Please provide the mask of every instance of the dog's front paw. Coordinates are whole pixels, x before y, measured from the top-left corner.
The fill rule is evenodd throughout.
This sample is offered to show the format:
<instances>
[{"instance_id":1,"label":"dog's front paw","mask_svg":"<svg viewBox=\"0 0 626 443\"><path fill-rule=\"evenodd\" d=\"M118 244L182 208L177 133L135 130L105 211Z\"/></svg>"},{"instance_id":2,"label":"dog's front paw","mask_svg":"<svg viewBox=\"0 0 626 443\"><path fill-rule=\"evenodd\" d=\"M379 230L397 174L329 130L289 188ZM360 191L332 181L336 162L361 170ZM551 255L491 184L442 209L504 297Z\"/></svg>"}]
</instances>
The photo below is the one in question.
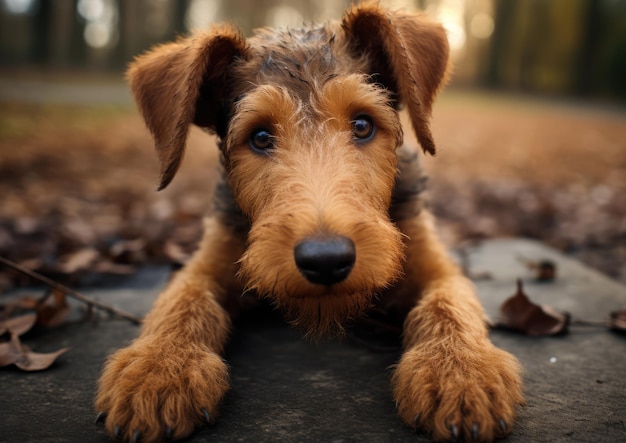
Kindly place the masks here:
<instances>
[{"instance_id":1,"label":"dog's front paw","mask_svg":"<svg viewBox=\"0 0 626 443\"><path fill-rule=\"evenodd\" d=\"M412 427L430 432L435 440L491 441L509 434L512 426L516 407L523 402L520 364L512 355L495 347L488 341L470 348L458 348L441 344L441 348L435 349L431 346L417 346L406 351L397 367L393 377L394 393L399 414L404 421Z\"/></svg>"},{"instance_id":2,"label":"dog's front paw","mask_svg":"<svg viewBox=\"0 0 626 443\"><path fill-rule=\"evenodd\" d=\"M107 431L114 437L126 441L156 441L182 438L192 433L196 427L207 423L216 416L218 404L229 387L227 366L218 355L201 346L178 346L154 339L142 338L111 356L106 364L101 377L95 406L99 414L97 420L104 420Z\"/></svg>"}]
</instances>

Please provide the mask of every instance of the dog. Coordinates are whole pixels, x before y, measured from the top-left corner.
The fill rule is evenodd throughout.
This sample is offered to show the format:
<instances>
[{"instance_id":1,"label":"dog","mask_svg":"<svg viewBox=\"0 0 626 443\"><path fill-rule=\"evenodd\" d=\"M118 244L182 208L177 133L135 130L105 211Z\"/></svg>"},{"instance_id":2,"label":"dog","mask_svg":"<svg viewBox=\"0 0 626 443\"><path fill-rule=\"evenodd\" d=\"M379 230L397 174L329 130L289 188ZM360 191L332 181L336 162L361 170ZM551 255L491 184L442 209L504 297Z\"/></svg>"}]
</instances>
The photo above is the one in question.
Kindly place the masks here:
<instances>
[{"instance_id":1,"label":"dog","mask_svg":"<svg viewBox=\"0 0 626 443\"><path fill-rule=\"evenodd\" d=\"M182 162L187 134L192 123L217 135L221 158L220 179L199 249L160 295L145 320L139 338L108 358L100 378L95 407L109 434L121 440L148 441L183 438L217 417L218 407L229 386L228 368L221 356L243 292L247 291L269 300L308 336L340 335L346 325L374 307L404 311L403 354L394 369L391 384L399 416L409 427L429 432L434 440L490 441L510 433L517 406L523 403L521 368L516 358L489 342L484 313L472 285L450 258L435 232L433 216L420 203L421 180L417 148L404 144L398 108L405 107L420 146L427 153L436 153L429 122L433 100L447 80L450 64L446 31L422 14L387 10L377 2L368 2L348 8L341 20L297 30L262 29L246 40L236 28L225 24L154 49L134 60L127 73L136 102L154 139L161 165L160 190L170 183Z\"/></svg>"}]
</instances>

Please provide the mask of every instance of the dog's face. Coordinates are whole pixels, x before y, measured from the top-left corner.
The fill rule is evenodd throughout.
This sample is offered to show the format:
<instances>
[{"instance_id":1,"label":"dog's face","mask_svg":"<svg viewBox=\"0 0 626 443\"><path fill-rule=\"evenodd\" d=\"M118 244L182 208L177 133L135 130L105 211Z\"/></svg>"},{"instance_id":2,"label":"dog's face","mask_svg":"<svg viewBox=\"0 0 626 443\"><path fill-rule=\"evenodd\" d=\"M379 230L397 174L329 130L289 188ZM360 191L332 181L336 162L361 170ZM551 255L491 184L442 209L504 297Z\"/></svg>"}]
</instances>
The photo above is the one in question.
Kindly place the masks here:
<instances>
[{"instance_id":1,"label":"dog's face","mask_svg":"<svg viewBox=\"0 0 626 443\"><path fill-rule=\"evenodd\" d=\"M313 85L309 95L299 97L278 83L257 85L238 103L225 140L225 153L228 159L229 181L241 209L251 220L248 249L242 258L242 274L249 287L274 299L297 324L320 331L331 330L347 317L355 315L368 307L373 292L387 285L398 275L402 253L401 235L390 222L388 212L396 171L395 150L401 140L401 128L397 114L389 103L386 91L367 82L363 75L353 74L334 78L321 86Z\"/></svg>"},{"instance_id":2,"label":"dog's face","mask_svg":"<svg viewBox=\"0 0 626 443\"><path fill-rule=\"evenodd\" d=\"M169 183L181 161L187 129L191 121L218 133L229 185L241 210L251 222L247 249L241 260L241 274L249 288L273 299L294 321L312 334L340 330L342 322L369 308L372 296L400 276L403 251L401 234L388 217L397 170L396 149L402 144L402 130L397 111L398 102L405 102L422 148L435 152L427 122L432 101L445 75L448 59L446 38L442 29L421 16L393 14L371 4L348 10L342 22L298 31L261 31L247 41L230 27L217 27L208 33L159 48L138 60L129 72L134 93L155 139L162 162L162 187Z\"/></svg>"}]
</instances>

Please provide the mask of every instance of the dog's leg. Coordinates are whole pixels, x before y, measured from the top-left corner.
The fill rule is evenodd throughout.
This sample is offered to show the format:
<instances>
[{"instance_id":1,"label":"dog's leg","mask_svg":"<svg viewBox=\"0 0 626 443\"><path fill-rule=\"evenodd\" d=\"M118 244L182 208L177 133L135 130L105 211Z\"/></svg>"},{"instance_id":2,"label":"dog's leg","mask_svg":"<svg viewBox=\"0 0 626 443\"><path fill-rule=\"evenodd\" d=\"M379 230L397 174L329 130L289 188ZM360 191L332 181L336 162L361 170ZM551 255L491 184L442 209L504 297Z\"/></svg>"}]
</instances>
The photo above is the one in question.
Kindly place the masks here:
<instances>
[{"instance_id":1,"label":"dog's leg","mask_svg":"<svg viewBox=\"0 0 626 443\"><path fill-rule=\"evenodd\" d=\"M423 210L418 216L398 222L399 229L408 236L406 278L399 290L399 297L415 297L415 306L409 313L404 326L404 353L393 376L394 394L400 416L410 426L430 431L436 440L458 439L488 441L507 434L512 426L516 405L523 403L520 365L512 355L497 348L489 341L484 312L476 296L474 287L451 260L434 232L432 216ZM419 290L422 296L415 294Z\"/></svg>"},{"instance_id":2,"label":"dog's leg","mask_svg":"<svg viewBox=\"0 0 626 443\"><path fill-rule=\"evenodd\" d=\"M106 414L106 428L109 433L124 440L153 441L187 436L198 426L214 418L220 401L229 386L228 368L220 356L226 341L231 321L224 307L228 291L236 287L235 274L236 262L243 252L244 244L240 238L214 218L205 221L205 234L200 248L188 264L175 277L158 299L144 323L141 334L130 346L117 352L108 359L100 379L96 402L97 411Z\"/></svg>"}]
</instances>

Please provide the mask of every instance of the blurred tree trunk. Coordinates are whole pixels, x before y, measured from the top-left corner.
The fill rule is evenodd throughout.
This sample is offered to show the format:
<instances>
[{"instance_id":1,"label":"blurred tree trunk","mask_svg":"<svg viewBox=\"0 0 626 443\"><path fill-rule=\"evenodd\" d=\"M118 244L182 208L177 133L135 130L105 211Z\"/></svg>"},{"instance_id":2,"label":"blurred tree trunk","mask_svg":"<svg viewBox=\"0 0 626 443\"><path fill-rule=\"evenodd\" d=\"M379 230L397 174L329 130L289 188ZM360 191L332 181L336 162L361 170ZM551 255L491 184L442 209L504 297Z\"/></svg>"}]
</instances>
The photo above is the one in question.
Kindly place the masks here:
<instances>
[{"instance_id":1,"label":"blurred tree trunk","mask_svg":"<svg viewBox=\"0 0 626 443\"><path fill-rule=\"evenodd\" d=\"M174 40L178 36L187 34L186 16L191 0L173 0L173 7L171 24L170 28L170 32L168 36L167 40Z\"/></svg>"},{"instance_id":2,"label":"blurred tree trunk","mask_svg":"<svg viewBox=\"0 0 626 443\"><path fill-rule=\"evenodd\" d=\"M69 61L71 65L78 66L83 66L86 62L87 48L84 36L85 22L81 17L78 17L77 10L77 6L78 0L73 0L72 4L71 21L72 19L70 46L70 57Z\"/></svg>"},{"instance_id":3,"label":"blurred tree trunk","mask_svg":"<svg viewBox=\"0 0 626 443\"><path fill-rule=\"evenodd\" d=\"M50 21L51 25L48 31L49 49L48 62L53 66L67 66L70 61L70 52L73 27L77 26L75 14L75 4L73 0L54 0L52 9Z\"/></svg>"},{"instance_id":4,"label":"blurred tree trunk","mask_svg":"<svg viewBox=\"0 0 626 443\"><path fill-rule=\"evenodd\" d=\"M487 70L484 82L485 86L496 88L502 86L503 82L503 69L506 62L506 56L511 44L513 34L516 6L516 2L506 0L494 1L495 12L494 25L494 30L491 39L491 47Z\"/></svg>"},{"instance_id":5,"label":"blurred tree trunk","mask_svg":"<svg viewBox=\"0 0 626 443\"><path fill-rule=\"evenodd\" d=\"M119 15L118 28L119 36L114 57L114 64L119 68L125 68L128 62L143 49L141 42L144 34L144 24L141 17L141 12L142 0L119 0L118 7Z\"/></svg>"},{"instance_id":6,"label":"blurred tree trunk","mask_svg":"<svg viewBox=\"0 0 626 443\"><path fill-rule=\"evenodd\" d=\"M36 5L36 11L33 18L33 24L32 31L34 34L32 42L30 60L36 64L40 65L44 65L48 62L48 58L50 53L50 41L49 37L51 27L52 29L51 21L53 6L51 1L47 0L39 0Z\"/></svg>"},{"instance_id":7,"label":"blurred tree trunk","mask_svg":"<svg viewBox=\"0 0 626 443\"><path fill-rule=\"evenodd\" d=\"M551 23L548 9L550 5L546 2L542 1L533 1L527 5L529 14L532 19L528 21L527 30L521 34L522 42L519 67L519 87L525 91L533 91L537 89L537 69L541 67L542 62L546 65L545 55L547 49L545 43L549 41L551 37L551 33L559 23Z\"/></svg>"},{"instance_id":8,"label":"blurred tree trunk","mask_svg":"<svg viewBox=\"0 0 626 443\"><path fill-rule=\"evenodd\" d=\"M239 28L243 30L245 35L250 35L252 30L261 27L265 25L265 14L275 2L272 0L223 0L222 7L224 11L224 16L238 25Z\"/></svg>"},{"instance_id":9,"label":"blurred tree trunk","mask_svg":"<svg viewBox=\"0 0 626 443\"><path fill-rule=\"evenodd\" d=\"M603 17L600 2L599 0L586 0L586 11L581 16L581 30L582 37L578 59L578 64L575 94L585 96L589 96L593 92L595 84L595 71L601 33L604 28Z\"/></svg>"}]
</instances>

